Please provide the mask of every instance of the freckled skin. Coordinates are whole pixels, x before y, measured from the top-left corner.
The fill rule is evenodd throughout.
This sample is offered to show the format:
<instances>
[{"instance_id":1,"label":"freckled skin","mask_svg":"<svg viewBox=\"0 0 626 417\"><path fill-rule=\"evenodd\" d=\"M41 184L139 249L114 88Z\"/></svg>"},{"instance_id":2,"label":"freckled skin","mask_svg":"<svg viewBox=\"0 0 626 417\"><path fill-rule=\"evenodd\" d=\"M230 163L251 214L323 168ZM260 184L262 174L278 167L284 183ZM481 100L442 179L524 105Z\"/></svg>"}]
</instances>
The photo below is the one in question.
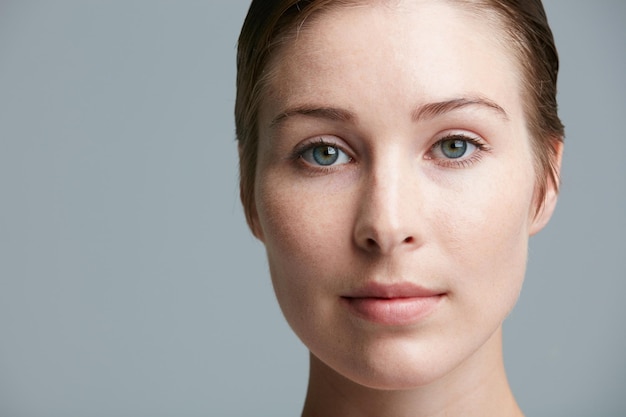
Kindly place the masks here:
<instances>
[{"instance_id":1,"label":"freckled skin","mask_svg":"<svg viewBox=\"0 0 626 417\"><path fill-rule=\"evenodd\" d=\"M518 299L525 271L528 238L548 221L555 204L554 192L549 192L544 211L534 217L534 175L530 142L525 126L517 64L511 54L497 40L497 29L447 2L416 1L364 7L339 8L316 18L281 52L260 113L260 136L255 193L254 234L265 243L276 296L287 321L312 353L310 388L304 415L368 415L354 403L368 404L369 413L381 406L386 415L436 415L459 408L464 416L521 415L509 391L501 359L501 324ZM441 303L429 317L407 326L381 326L358 318L341 303L341 298L370 280L384 283L409 282L446 293ZM293 156L294 148L320 136L350 157L327 169ZM418 121L411 117L417 106L461 97L481 97L499 105L506 113L506 117L485 106L472 105ZM474 149L471 155L451 163L433 146L450 131L479 138L488 150ZM304 104L346 109L355 117L350 121L300 115L287 118L275 127L270 122L287 108ZM332 385L340 394L334 401L324 387ZM323 409L321 395L334 405L333 411Z\"/></svg>"}]
</instances>

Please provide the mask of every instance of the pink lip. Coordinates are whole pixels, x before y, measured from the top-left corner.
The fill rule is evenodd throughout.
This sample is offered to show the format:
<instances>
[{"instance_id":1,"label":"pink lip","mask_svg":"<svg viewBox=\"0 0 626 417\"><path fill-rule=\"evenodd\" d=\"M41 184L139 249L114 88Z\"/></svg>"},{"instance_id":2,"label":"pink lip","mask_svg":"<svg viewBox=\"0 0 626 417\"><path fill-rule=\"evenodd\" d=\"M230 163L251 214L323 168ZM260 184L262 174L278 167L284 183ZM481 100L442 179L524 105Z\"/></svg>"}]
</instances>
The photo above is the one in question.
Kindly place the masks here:
<instances>
[{"instance_id":1,"label":"pink lip","mask_svg":"<svg viewBox=\"0 0 626 417\"><path fill-rule=\"evenodd\" d=\"M403 283L387 285L372 282L342 297L344 304L355 314L359 317L375 323L392 326L415 324L435 310L445 293L440 291L427 289L411 283Z\"/></svg>"}]
</instances>

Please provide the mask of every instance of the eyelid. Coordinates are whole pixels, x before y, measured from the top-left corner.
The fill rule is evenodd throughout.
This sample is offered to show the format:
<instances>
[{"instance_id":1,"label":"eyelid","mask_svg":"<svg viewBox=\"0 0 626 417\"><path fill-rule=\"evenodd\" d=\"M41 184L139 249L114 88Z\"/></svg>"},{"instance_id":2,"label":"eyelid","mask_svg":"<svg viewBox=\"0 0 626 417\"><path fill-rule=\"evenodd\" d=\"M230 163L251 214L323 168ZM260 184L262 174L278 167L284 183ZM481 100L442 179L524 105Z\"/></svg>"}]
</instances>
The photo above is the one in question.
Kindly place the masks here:
<instances>
[{"instance_id":1,"label":"eyelid","mask_svg":"<svg viewBox=\"0 0 626 417\"><path fill-rule=\"evenodd\" d=\"M291 155L292 158L296 158L300 156L303 152L316 146L330 146L335 147L341 150L352 157L350 153L346 151L346 147L341 140L334 136L330 135L317 135L317 136L306 139L300 143L295 146Z\"/></svg>"},{"instance_id":2,"label":"eyelid","mask_svg":"<svg viewBox=\"0 0 626 417\"><path fill-rule=\"evenodd\" d=\"M472 141L480 143L487 144L486 140L479 135L471 131L454 129L450 129L443 132L439 133L435 136L435 144L443 140L450 139L458 137L458 138Z\"/></svg>"}]
</instances>

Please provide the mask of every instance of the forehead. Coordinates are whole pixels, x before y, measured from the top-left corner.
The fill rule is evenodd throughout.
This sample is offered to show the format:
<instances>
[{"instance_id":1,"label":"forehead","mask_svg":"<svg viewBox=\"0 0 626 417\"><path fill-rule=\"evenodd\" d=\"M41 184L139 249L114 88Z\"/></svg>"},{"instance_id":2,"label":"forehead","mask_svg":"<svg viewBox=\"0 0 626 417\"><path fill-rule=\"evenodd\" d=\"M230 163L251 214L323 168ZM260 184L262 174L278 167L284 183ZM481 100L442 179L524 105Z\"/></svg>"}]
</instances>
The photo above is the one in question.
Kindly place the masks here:
<instances>
[{"instance_id":1,"label":"forehead","mask_svg":"<svg viewBox=\"0 0 626 417\"><path fill-rule=\"evenodd\" d=\"M272 75L269 79L269 97L283 101L294 101L313 96L320 98L340 96L347 91L357 95L372 96L381 92L390 100L396 101L401 98L414 101L452 98L461 94L486 96L492 99L518 98L520 88L518 64L514 53L503 43L504 32L492 15L478 13L476 7L462 2L427 0L370 2L334 7L321 11L307 19L276 53L270 66Z\"/></svg>"}]
</instances>

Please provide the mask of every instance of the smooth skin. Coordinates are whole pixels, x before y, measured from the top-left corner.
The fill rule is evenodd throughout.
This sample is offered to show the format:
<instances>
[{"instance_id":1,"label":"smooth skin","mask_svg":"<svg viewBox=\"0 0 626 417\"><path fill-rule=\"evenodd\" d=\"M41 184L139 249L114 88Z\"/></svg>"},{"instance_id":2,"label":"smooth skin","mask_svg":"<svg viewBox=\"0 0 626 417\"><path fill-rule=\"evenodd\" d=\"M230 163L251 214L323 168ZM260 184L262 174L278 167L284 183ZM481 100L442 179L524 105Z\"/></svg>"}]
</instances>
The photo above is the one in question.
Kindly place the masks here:
<instances>
[{"instance_id":1,"label":"smooth skin","mask_svg":"<svg viewBox=\"0 0 626 417\"><path fill-rule=\"evenodd\" d=\"M276 296L287 321L311 352L309 388L303 413L304 417L522 416L508 385L502 358L502 323L518 299L525 272L528 238L545 226L556 204L556 191L550 188L544 202L536 202L532 151L524 117L520 73L515 57L500 40L504 38L497 25L451 2L425 1L378 2L326 11L305 23L297 37L280 50L271 67L273 72L261 108L253 232L265 244ZM432 311L412 322L393 325L374 322L356 314L344 300L370 283L383 284L411 283L443 295ZM537 204L544 204L536 216Z\"/></svg>"}]
</instances>

